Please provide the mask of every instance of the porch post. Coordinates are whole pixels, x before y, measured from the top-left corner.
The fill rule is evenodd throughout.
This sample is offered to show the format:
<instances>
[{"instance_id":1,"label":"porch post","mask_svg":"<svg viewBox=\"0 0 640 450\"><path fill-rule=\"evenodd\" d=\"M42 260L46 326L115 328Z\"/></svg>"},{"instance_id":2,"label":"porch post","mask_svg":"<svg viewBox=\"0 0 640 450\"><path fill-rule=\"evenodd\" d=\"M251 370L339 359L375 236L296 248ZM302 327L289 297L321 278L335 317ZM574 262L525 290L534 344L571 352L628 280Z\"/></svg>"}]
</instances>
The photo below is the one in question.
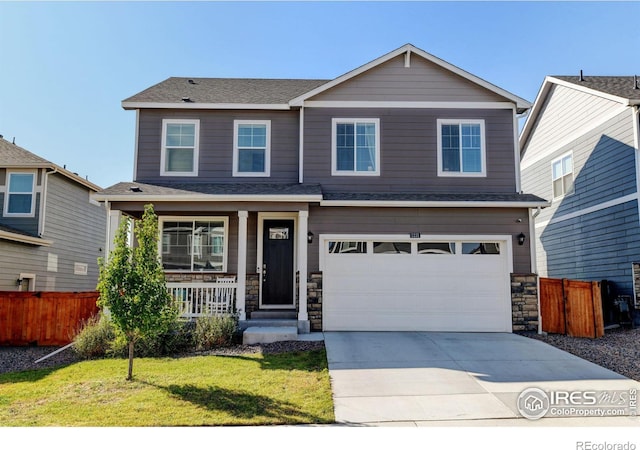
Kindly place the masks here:
<instances>
[{"instance_id":1,"label":"porch post","mask_svg":"<svg viewBox=\"0 0 640 450\"><path fill-rule=\"evenodd\" d=\"M307 293L307 275L308 243L307 239L308 227L308 211L298 211L298 251L297 258L299 278L298 294L299 300L299 307L298 314L299 328L303 325L308 333ZM306 322L306 325L301 324L301 322Z\"/></svg>"},{"instance_id":2,"label":"porch post","mask_svg":"<svg viewBox=\"0 0 640 450\"><path fill-rule=\"evenodd\" d=\"M248 211L238 211L239 222L238 223L238 235L237 280L236 303L236 308L239 313L239 320L246 320L246 309L245 305L246 285L246 273L247 251L247 225Z\"/></svg>"}]
</instances>

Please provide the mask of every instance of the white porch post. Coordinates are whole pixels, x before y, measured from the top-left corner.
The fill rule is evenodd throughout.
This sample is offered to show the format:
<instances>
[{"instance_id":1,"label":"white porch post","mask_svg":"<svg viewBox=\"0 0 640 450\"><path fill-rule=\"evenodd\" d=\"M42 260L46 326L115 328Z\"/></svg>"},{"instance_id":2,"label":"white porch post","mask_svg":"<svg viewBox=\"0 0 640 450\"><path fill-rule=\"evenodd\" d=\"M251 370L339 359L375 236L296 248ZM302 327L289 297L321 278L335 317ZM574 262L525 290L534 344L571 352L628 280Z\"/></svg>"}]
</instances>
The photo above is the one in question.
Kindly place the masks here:
<instances>
[{"instance_id":1,"label":"white porch post","mask_svg":"<svg viewBox=\"0 0 640 450\"><path fill-rule=\"evenodd\" d=\"M237 280L236 303L236 307L239 312L239 320L246 320L246 309L245 305L246 293L246 274L247 252L247 225L248 211L238 211L239 222L238 223L238 235Z\"/></svg>"},{"instance_id":2,"label":"white porch post","mask_svg":"<svg viewBox=\"0 0 640 450\"><path fill-rule=\"evenodd\" d=\"M307 303L307 275L308 243L307 239L308 227L308 211L298 211L298 253L297 258L299 278L298 295L299 293L299 309L298 314L299 328L300 326L300 322L308 322ZM308 324L306 327L308 333Z\"/></svg>"}]
</instances>

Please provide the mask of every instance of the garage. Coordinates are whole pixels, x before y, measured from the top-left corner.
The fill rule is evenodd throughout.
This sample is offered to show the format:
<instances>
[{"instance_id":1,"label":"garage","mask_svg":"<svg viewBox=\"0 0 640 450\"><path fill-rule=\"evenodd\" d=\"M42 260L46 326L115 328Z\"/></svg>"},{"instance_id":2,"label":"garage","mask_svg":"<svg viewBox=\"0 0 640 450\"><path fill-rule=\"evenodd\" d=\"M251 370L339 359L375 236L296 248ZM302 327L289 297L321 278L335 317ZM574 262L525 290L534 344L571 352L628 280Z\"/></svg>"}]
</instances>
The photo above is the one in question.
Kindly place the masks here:
<instances>
[{"instance_id":1,"label":"garage","mask_svg":"<svg viewBox=\"0 0 640 450\"><path fill-rule=\"evenodd\" d=\"M421 237L395 236L323 235L320 240L323 277L323 326L325 331L432 331L511 332L510 274L512 270L511 236L425 236Z\"/></svg>"}]
</instances>

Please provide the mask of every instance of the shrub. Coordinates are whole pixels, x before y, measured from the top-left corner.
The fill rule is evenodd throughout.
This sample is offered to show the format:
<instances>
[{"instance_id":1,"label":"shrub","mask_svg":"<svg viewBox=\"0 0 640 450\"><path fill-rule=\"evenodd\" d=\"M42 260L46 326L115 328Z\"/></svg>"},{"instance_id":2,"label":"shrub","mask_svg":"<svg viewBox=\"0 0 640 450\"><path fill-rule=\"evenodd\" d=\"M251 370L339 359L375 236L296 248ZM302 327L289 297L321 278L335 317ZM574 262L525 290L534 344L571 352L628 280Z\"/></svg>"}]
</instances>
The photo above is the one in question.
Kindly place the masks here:
<instances>
[{"instance_id":1,"label":"shrub","mask_svg":"<svg viewBox=\"0 0 640 450\"><path fill-rule=\"evenodd\" d=\"M176 320L168 325L168 330L160 334L143 336L135 341L134 346L134 350L137 355L145 357L150 357L165 356L183 353L190 350L193 346L192 331L193 326L182 320ZM117 357L126 357L129 351L126 337L121 333L118 332L111 344L109 355Z\"/></svg>"},{"instance_id":2,"label":"shrub","mask_svg":"<svg viewBox=\"0 0 640 450\"><path fill-rule=\"evenodd\" d=\"M234 343L234 339L238 330L238 318L236 314L227 314L220 316L201 316L196 319L195 328L193 334L193 340L196 350L200 351L205 350L209 350L213 348L228 346Z\"/></svg>"},{"instance_id":3,"label":"shrub","mask_svg":"<svg viewBox=\"0 0 640 450\"><path fill-rule=\"evenodd\" d=\"M91 318L84 323L74 340L74 344L73 348L76 353L83 358L89 359L103 357L107 355L111 348L112 342L115 338L115 331L113 325L108 317L102 314L100 314Z\"/></svg>"}]
</instances>

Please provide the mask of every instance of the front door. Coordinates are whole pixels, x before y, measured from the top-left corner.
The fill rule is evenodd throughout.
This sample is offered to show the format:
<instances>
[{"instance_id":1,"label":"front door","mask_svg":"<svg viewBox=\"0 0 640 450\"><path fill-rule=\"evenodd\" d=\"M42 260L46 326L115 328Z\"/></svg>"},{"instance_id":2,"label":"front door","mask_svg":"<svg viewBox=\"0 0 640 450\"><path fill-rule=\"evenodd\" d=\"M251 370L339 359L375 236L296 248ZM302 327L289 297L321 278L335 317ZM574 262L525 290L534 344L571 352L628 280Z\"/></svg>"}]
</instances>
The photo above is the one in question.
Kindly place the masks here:
<instances>
[{"instance_id":1,"label":"front door","mask_svg":"<svg viewBox=\"0 0 640 450\"><path fill-rule=\"evenodd\" d=\"M262 279L262 307L272 307L281 308L294 306L293 292L294 288L293 260L294 252L294 220L265 220L263 226L263 256Z\"/></svg>"}]
</instances>

